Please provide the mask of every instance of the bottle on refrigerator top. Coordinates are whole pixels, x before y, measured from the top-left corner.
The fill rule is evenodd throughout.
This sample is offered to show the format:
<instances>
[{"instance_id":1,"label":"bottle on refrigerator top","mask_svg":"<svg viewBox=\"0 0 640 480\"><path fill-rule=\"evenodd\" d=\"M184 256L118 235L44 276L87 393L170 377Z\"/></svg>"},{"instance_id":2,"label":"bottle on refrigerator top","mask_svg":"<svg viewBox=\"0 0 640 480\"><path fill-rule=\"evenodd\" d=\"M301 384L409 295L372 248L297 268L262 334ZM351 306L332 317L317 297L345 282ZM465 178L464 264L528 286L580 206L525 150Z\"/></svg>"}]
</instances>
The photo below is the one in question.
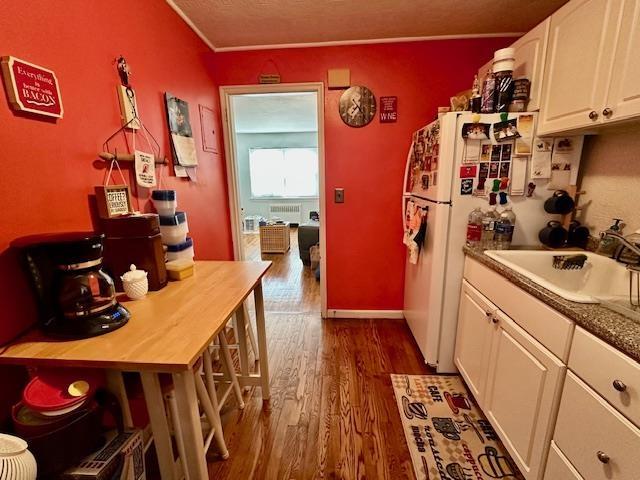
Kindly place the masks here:
<instances>
[{"instance_id":1,"label":"bottle on refrigerator top","mask_svg":"<svg viewBox=\"0 0 640 480\"><path fill-rule=\"evenodd\" d=\"M481 209L478 207L471 211L468 217L468 220L466 236L466 242L468 246L473 247L480 247L481 243L482 233L482 221L484 214Z\"/></svg>"},{"instance_id":2,"label":"bottle on refrigerator top","mask_svg":"<svg viewBox=\"0 0 640 480\"><path fill-rule=\"evenodd\" d=\"M496 210L496 206L492 206L484 215L482 219L482 224L481 247L486 250L489 249L494 249L494 244L495 226L500 217Z\"/></svg>"},{"instance_id":3,"label":"bottle on refrigerator top","mask_svg":"<svg viewBox=\"0 0 640 480\"><path fill-rule=\"evenodd\" d=\"M481 99L481 113L495 113L495 93L496 81L493 71L489 70L486 75L483 84Z\"/></svg>"},{"instance_id":4,"label":"bottle on refrigerator top","mask_svg":"<svg viewBox=\"0 0 640 480\"><path fill-rule=\"evenodd\" d=\"M513 234L515 228L516 218L515 214L510 206L507 206L500 215L499 220L496 222L494 238L495 242L495 248L499 250L508 250L510 247L512 242Z\"/></svg>"}]
</instances>

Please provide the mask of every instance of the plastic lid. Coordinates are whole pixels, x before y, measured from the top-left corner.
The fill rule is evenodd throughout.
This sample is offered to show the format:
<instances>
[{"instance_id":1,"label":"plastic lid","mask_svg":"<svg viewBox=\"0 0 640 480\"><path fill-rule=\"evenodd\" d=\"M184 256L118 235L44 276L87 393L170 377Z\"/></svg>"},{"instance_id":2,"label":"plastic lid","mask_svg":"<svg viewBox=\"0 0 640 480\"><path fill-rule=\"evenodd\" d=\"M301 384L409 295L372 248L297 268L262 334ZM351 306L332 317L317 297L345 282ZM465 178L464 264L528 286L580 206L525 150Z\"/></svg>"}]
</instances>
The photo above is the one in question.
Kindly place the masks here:
<instances>
[{"instance_id":1,"label":"plastic lid","mask_svg":"<svg viewBox=\"0 0 640 480\"><path fill-rule=\"evenodd\" d=\"M176 226L186 222L186 213L181 211L177 211L174 215L170 216L159 216L161 226Z\"/></svg>"},{"instance_id":2,"label":"plastic lid","mask_svg":"<svg viewBox=\"0 0 640 480\"><path fill-rule=\"evenodd\" d=\"M506 59L508 60L503 60L497 61L493 63L493 72L495 73L505 71L513 71L515 67L515 61L512 59Z\"/></svg>"},{"instance_id":3,"label":"plastic lid","mask_svg":"<svg viewBox=\"0 0 640 480\"><path fill-rule=\"evenodd\" d=\"M496 62L502 60L511 59L511 60L515 59L515 48L508 47L508 48L499 49L494 52L494 62Z\"/></svg>"},{"instance_id":4,"label":"plastic lid","mask_svg":"<svg viewBox=\"0 0 640 480\"><path fill-rule=\"evenodd\" d=\"M0 457L13 456L17 455L25 451L28 447L27 443L21 438L6 434L0 434ZM8 475L11 475L10 471Z\"/></svg>"},{"instance_id":5,"label":"plastic lid","mask_svg":"<svg viewBox=\"0 0 640 480\"><path fill-rule=\"evenodd\" d=\"M193 241L191 237L187 237L185 242L180 243L175 245L168 245L167 247L167 251L170 252L180 252L187 249L191 247L193 247Z\"/></svg>"},{"instance_id":6,"label":"plastic lid","mask_svg":"<svg viewBox=\"0 0 640 480\"><path fill-rule=\"evenodd\" d=\"M74 406L85 401L95 390L102 381L101 372L82 369L57 370L40 370L25 388L22 395L24 404L32 410L43 412L60 410ZM85 395L76 396L69 393L69 386L80 381L87 382L90 387Z\"/></svg>"},{"instance_id":7,"label":"plastic lid","mask_svg":"<svg viewBox=\"0 0 640 480\"><path fill-rule=\"evenodd\" d=\"M176 191L174 190L156 190L152 191L152 200L171 201L175 201L176 199Z\"/></svg>"}]
</instances>

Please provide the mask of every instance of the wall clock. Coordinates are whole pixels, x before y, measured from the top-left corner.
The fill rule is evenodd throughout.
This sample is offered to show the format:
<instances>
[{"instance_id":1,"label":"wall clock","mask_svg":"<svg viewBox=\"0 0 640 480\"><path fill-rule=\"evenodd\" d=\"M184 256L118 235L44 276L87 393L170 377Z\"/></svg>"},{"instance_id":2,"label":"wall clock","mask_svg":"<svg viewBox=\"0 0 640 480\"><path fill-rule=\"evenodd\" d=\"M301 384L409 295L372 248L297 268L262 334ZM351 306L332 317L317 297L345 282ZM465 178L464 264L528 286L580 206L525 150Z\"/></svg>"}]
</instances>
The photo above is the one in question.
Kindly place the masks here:
<instances>
[{"instance_id":1,"label":"wall clock","mask_svg":"<svg viewBox=\"0 0 640 480\"><path fill-rule=\"evenodd\" d=\"M352 86L343 93L340 99L339 106L339 112L343 122L352 127L362 127L370 123L376 115L376 100L374 94L367 88L363 86Z\"/></svg>"}]
</instances>

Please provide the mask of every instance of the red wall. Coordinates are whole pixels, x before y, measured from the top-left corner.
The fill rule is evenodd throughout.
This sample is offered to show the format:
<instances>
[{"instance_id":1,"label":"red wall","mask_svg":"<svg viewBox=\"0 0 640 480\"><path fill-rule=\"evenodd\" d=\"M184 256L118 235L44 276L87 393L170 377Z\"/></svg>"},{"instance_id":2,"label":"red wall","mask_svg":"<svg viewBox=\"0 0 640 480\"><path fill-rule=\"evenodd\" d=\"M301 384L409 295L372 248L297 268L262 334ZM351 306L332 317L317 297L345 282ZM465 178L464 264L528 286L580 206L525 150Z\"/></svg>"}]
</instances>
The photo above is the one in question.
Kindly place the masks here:
<instances>
[{"instance_id":1,"label":"red wall","mask_svg":"<svg viewBox=\"0 0 640 480\"><path fill-rule=\"evenodd\" d=\"M220 53L210 54L210 67L218 85L255 84L260 73L280 73L282 82L326 81L328 68L351 68L351 85L365 85L372 89L376 96L398 95L398 122L394 124L380 124L378 118L362 129L351 128L343 124L338 114L338 102L342 91L326 90L325 105L326 185L327 210L324 214L327 225L328 308L333 309L402 309L405 251L401 241L401 199L405 160L413 131L431 121L437 112L437 107L449 105L449 96L472 86L473 75L482 59L490 58L495 50L511 43L513 39L486 39L441 41ZM345 188L345 204L333 204L333 190L338 187Z\"/></svg>"},{"instance_id":2,"label":"red wall","mask_svg":"<svg viewBox=\"0 0 640 480\"><path fill-rule=\"evenodd\" d=\"M12 55L54 70L60 84L65 116L56 122L14 115L4 95L0 94L0 187L2 194L0 221L0 345L34 320L34 309L15 259L7 249L9 242L19 236L46 231L86 230L93 228L89 197L94 186L102 183L104 174L93 162L105 139L120 126L116 86L119 82L113 61L120 54L125 56L132 70L132 84L136 90L141 118L161 143L163 152L169 152L163 96L168 91L190 103L199 161L197 185L170 175L162 186L178 189L179 208L187 211L197 257L201 259L230 259L232 255L224 162L221 157L201 150L198 104L218 108L217 88L204 64L208 48L164 2L155 0L92 2L70 0L57 4L44 0L31 1L27 7L22 1L0 0L0 55ZM151 211L147 191L139 191L134 202L140 210ZM7 389L7 370L0 370L0 398Z\"/></svg>"}]
</instances>

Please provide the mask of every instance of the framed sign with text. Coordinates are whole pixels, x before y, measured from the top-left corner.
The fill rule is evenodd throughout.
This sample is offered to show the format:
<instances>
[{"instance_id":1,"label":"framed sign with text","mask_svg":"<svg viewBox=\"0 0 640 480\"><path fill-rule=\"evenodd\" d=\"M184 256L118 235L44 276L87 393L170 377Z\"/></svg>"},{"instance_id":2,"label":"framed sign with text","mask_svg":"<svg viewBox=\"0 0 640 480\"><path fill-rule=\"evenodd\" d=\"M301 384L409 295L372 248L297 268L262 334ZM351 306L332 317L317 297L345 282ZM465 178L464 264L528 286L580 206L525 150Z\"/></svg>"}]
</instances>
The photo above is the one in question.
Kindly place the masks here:
<instances>
[{"instance_id":1,"label":"framed sign with text","mask_svg":"<svg viewBox=\"0 0 640 480\"><path fill-rule=\"evenodd\" d=\"M130 191L128 185L104 185L95 187L96 201L100 218L109 218L129 214L133 212Z\"/></svg>"},{"instance_id":2,"label":"framed sign with text","mask_svg":"<svg viewBox=\"0 0 640 480\"><path fill-rule=\"evenodd\" d=\"M397 121L397 106L398 96L384 96L380 98L380 123L393 123Z\"/></svg>"},{"instance_id":3,"label":"framed sign with text","mask_svg":"<svg viewBox=\"0 0 640 480\"><path fill-rule=\"evenodd\" d=\"M2 73L10 104L14 110L27 112L57 118L63 118L63 109L58 81L53 71L11 56L1 58Z\"/></svg>"}]
</instances>

